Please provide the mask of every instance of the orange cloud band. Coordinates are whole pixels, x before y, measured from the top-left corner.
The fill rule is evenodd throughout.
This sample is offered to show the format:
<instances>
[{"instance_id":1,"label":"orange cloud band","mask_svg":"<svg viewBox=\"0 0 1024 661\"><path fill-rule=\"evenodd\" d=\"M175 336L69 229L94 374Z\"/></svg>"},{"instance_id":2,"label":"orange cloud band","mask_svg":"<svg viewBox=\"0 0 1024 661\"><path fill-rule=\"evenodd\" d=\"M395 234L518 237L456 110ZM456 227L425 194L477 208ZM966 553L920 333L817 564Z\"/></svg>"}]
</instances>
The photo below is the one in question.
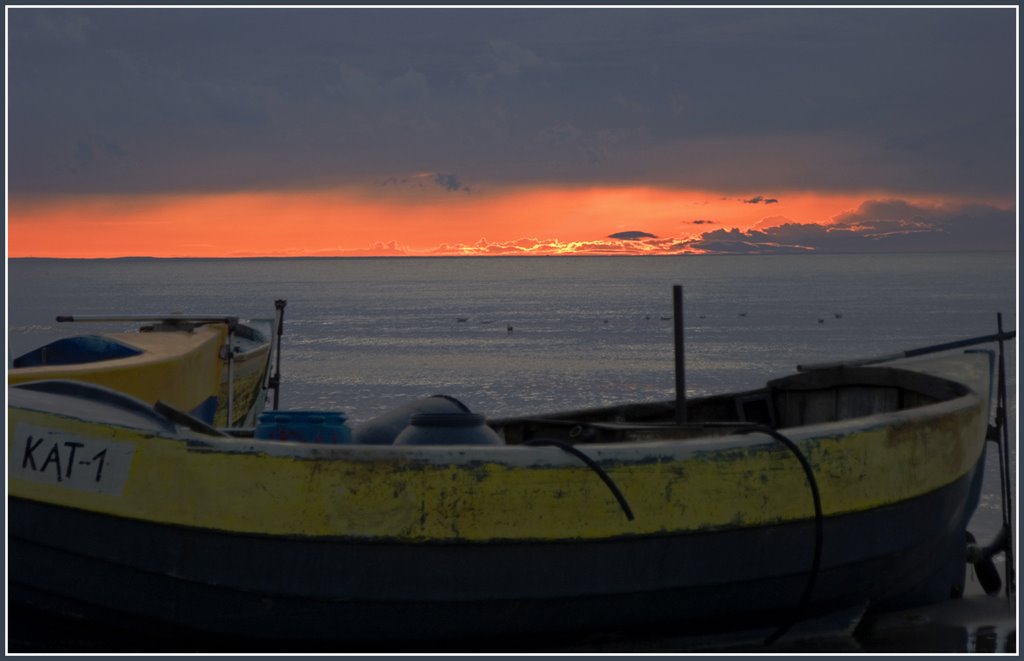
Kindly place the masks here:
<instances>
[{"instance_id":1,"label":"orange cloud band","mask_svg":"<svg viewBox=\"0 0 1024 661\"><path fill-rule=\"evenodd\" d=\"M43 200L10 200L8 220L8 257L110 258L123 256L198 257L349 255L552 254L597 253L638 254L703 251L688 244L710 230L764 228L794 223L828 224L858 208L870 195L828 194L777 191L739 195L709 191L606 187L553 189L508 189L497 192L478 192L361 190L134 196L88 196ZM639 231L650 236L641 241L609 238L616 234ZM917 204L940 204L940 200L916 200Z\"/></svg>"}]
</instances>

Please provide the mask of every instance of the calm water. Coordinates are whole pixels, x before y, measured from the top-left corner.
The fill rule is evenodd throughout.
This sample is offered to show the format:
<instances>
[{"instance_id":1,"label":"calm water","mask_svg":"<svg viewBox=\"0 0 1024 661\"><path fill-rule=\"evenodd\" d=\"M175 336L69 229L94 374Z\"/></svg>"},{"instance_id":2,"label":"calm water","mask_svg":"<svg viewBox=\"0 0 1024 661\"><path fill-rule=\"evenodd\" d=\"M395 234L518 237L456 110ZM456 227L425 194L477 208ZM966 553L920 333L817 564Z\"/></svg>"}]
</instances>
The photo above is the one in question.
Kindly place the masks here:
<instances>
[{"instance_id":1,"label":"calm water","mask_svg":"<svg viewBox=\"0 0 1024 661\"><path fill-rule=\"evenodd\" d=\"M670 399L673 391L671 298L672 284L683 285L685 301L687 386L690 396L761 386L766 379L791 373L797 364L877 355L996 332L996 312L1002 312L1006 329L1016 328L1016 267L1013 253L998 254L656 257L176 260L11 260L8 264L8 336L10 357L72 332L95 332L99 327L54 323L57 314L103 314L220 313L252 318L273 316L273 299L286 299L282 408L342 409L357 423L409 399L441 392L456 397L478 412L494 416L628 401ZM982 540L999 528L999 493L993 445L982 507L971 526ZM1011 424L1016 420L1016 358L1012 345L1008 354Z\"/></svg>"},{"instance_id":2,"label":"calm water","mask_svg":"<svg viewBox=\"0 0 1024 661\"><path fill-rule=\"evenodd\" d=\"M267 260L13 260L9 264L9 352L16 356L48 339L89 329L54 323L56 314L141 313L221 313L270 318L275 298L287 299L282 406L294 408L343 408L355 419L374 415L400 400L441 391L464 399L474 409L492 416L535 409L671 397L673 380L671 313L671 285L684 285L688 386L691 395L762 385L766 378L788 373L799 363L873 355L995 332L997 312L1003 312L1006 327L1014 328L1016 278L1013 254L956 255L525 258Z\"/></svg>"}]
</instances>

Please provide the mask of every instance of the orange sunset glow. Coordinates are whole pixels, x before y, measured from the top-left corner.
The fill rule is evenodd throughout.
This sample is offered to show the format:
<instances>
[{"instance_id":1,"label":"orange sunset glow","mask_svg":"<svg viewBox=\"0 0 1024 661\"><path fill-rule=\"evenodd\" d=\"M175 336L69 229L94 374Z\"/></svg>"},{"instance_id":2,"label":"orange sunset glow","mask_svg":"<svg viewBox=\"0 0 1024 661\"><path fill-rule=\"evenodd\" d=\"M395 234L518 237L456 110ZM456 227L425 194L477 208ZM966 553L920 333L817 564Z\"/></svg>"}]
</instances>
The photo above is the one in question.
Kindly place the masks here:
<instances>
[{"instance_id":1,"label":"orange sunset glow","mask_svg":"<svg viewBox=\"0 0 1024 661\"><path fill-rule=\"evenodd\" d=\"M430 193L413 198L404 195L372 196L353 190L326 192L283 192L146 196L91 196L27 202L12 200L9 212L9 257L101 258L127 256L180 257L518 254L703 252L685 243L714 229L759 229L791 223L828 225L838 215L855 209L872 195L797 193L746 196L719 192L629 187L533 188L491 193ZM641 231L652 240L641 242L609 238L616 233ZM915 204L939 204L939 200L915 200Z\"/></svg>"},{"instance_id":2,"label":"orange sunset glow","mask_svg":"<svg viewBox=\"0 0 1024 661\"><path fill-rule=\"evenodd\" d=\"M1002 251L1013 249L1016 226L1016 23L1011 8L968 11L637 9L584 10L527 8L421 10L370 8L303 10L160 8L152 11L21 7L9 16L8 258L579 255L864 253Z\"/></svg>"}]
</instances>

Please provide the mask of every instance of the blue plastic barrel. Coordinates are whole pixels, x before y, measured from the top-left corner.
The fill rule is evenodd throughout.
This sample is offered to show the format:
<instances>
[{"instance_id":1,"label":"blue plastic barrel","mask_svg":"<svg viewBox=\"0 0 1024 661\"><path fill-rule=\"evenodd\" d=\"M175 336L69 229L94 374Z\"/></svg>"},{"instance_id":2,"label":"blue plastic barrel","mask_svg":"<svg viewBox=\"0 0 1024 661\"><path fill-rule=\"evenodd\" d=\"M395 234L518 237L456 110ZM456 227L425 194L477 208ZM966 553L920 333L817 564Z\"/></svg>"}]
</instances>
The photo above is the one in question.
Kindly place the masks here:
<instances>
[{"instance_id":1,"label":"blue plastic barrel","mask_svg":"<svg viewBox=\"0 0 1024 661\"><path fill-rule=\"evenodd\" d=\"M346 422L347 418L344 412L314 411L279 411L262 412L254 433L255 439L270 440L293 441L311 443L342 444L352 443L351 431Z\"/></svg>"}]
</instances>

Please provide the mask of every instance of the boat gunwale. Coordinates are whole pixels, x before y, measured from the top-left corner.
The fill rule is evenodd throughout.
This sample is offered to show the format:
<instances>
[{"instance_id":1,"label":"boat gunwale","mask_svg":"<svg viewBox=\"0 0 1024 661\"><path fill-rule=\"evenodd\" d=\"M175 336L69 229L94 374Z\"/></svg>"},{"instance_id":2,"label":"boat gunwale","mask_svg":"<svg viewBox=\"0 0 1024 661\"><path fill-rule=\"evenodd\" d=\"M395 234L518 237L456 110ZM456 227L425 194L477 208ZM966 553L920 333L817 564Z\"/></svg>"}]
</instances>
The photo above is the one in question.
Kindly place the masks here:
<instances>
[{"instance_id":1,"label":"boat gunwale","mask_svg":"<svg viewBox=\"0 0 1024 661\"><path fill-rule=\"evenodd\" d=\"M8 379L14 378L19 383L24 382L35 374L58 373L69 375L99 371L117 370L166 362L185 354L193 352L218 335L227 338L227 323L218 322L202 324L191 328L103 332L94 334L100 337L110 338L142 353L134 355L88 362L59 364L48 364L9 368ZM238 325L252 331L252 336L235 332L233 336L237 344L233 358L238 363L243 363L262 356L270 349L269 329L260 329L259 324L272 326L272 319L252 319ZM188 343L178 349L168 348L163 341L151 342L149 338L164 338L169 336L188 339Z\"/></svg>"},{"instance_id":2,"label":"boat gunwale","mask_svg":"<svg viewBox=\"0 0 1024 661\"><path fill-rule=\"evenodd\" d=\"M252 500L231 500L225 510L197 523L198 527L319 536L340 526L353 528L349 536L385 539L406 536L414 529L416 539L502 539L524 535L535 539L564 538L574 522L516 518L487 523L485 509L469 507L458 528L448 526L444 507L426 521L418 508L397 510L391 488L411 499L436 497L450 508L463 497L446 500L445 493L454 488L463 494L499 493L514 486L520 508L533 496L557 500L562 496L548 488L555 480L572 479L583 499L601 482L581 473L590 471L578 458L554 446L389 446L348 444L328 445L214 436L179 429L176 433L133 429L62 415L51 411L9 411L9 439L23 434L21 425L50 427L84 438L101 438L117 431L116 442L134 446L145 470L161 470L169 464L196 471L198 482L213 492L255 489L251 495L271 509L273 521L251 519ZM722 474L711 468L721 459L727 460L729 476L771 469L779 479L801 485L803 477L783 446L765 434L739 433L711 438L587 445L586 453L624 487L631 483L641 491L629 494L661 512L638 530L627 525L620 509L605 506L615 501L602 491L599 519L569 537L597 538L657 530L730 526L742 520L750 524L804 518L806 513L789 501L756 501L754 510L745 509L763 480L741 480L711 516L692 521L679 519L678 499L652 485L650 478L659 474L658 484L685 475L717 493ZM952 452L932 455L913 484L888 483L883 475L874 479L881 491L866 491L862 485L827 508L836 512L868 509L932 491L957 479L976 464L984 445L982 398L968 388L962 397L911 408L782 431L812 456L821 447L819 460L835 466L831 454L838 450L857 461L863 444L899 454L936 446L928 438L944 427L956 436L949 439ZM163 496L145 505L161 486L148 483L142 490L143 504L122 507L105 495L88 496L97 509L120 516L184 524L183 516L196 514L191 506L165 508ZM27 477L18 479L13 494L55 503L68 503L69 494ZM316 488L312 501L289 486L278 494L290 498L280 502L260 484L285 475ZM380 520L356 519L335 497L340 486L366 509L382 508ZM306 522L295 512L321 512ZM223 476L233 475L235 489L225 486ZM833 474L828 480L847 479Z\"/></svg>"},{"instance_id":3,"label":"boat gunwale","mask_svg":"<svg viewBox=\"0 0 1024 661\"><path fill-rule=\"evenodd\" d=\"M434 464L455 464L496 463L511 466L535 466L537 460L544 459L543 466L580 466L580 461L557 447L519 444L467 446L463 445L422 445L418 446L357 444L302 444L288 441L258 440L246 438L192 435L187 438L169 439L186 441L192 451L231 454L258 454L300 460L321 460L366 461L403 459L411 463L418 461ZM703 452L737 450L778 443L752 425L749 432L683 439L630 441L615 443L587 443L584 451L594 459L614 463L636 463L661 458L670 460ZM802 442L820 438L832 438L900 424L924 424L931 420L969 410L980 404L980 398L971 392L959 398L904 410L876 414L835 422L820 423L776 430L793 440Z\"/></svg>"},{"instance_id":4,"label":"boat gunwale","mask_svg":"<svg viewBox=\"0 0 1024 661\"><path fill-rule=\"evenodd\" d=\"M30 366L9 369L8 374L9 388L12 377L18 384L37 379L31 378L37 374L57 373L63 375L71 375L81 373L112 372L131 368L155 365L176 361L183 355L190 354L202 349L205 344L217 339L218 334L226 338L226 326L220 324L225 328L218 329L211 325L204 325L202 335L194 331L188 331L189 343L180 349L170 350L156 343L132 341L136 338L163 336L163 331L151 333L129 332L112 332L101 336L113 338L142 353L130 356L93 362ZM186 331L168 331L167 334L180 333L184 335Z\"/></svg>"},{"instance_id":5,"label":"boat gunwale","mask_svg":"<svg viewBox=\"0 0 1024 661\"><path fill-rule=\"evenodd\" d=\"M211 436L179 427L178 433L156 432L150 429L137 429L151 439L186 443L188 451L215 454L259 455L303 461L346 461L350 462L401 461L409 464L458 465L498 464L510 467L567 467L580 465L580 461L557 447L520 444L484 445L429 445L319 444L251 438L247 436ZM826 422L779 428L778 432L797 442L806 442L821 438L835 438L892 426L926 424L930 421L968 411L981 406L982 398L964 383L899 367L870 368L872 370L896 370L957 386L963 391L959 397L909 408ZM594 459L609 464L636 464L660 459L673 460L701 453L731 451L778 444L770 436L756 430L758 426L736 421L737 432L666 440L633 440L614 443L586 443L584 451ZM702 423L677 426L669 422L660 429L693 429ZM29 409L74 420L82 419L51 411ZM507 423L516 419L504 418L499 420L488 420L488 424Z\"/></svg>"}]
</instances>

